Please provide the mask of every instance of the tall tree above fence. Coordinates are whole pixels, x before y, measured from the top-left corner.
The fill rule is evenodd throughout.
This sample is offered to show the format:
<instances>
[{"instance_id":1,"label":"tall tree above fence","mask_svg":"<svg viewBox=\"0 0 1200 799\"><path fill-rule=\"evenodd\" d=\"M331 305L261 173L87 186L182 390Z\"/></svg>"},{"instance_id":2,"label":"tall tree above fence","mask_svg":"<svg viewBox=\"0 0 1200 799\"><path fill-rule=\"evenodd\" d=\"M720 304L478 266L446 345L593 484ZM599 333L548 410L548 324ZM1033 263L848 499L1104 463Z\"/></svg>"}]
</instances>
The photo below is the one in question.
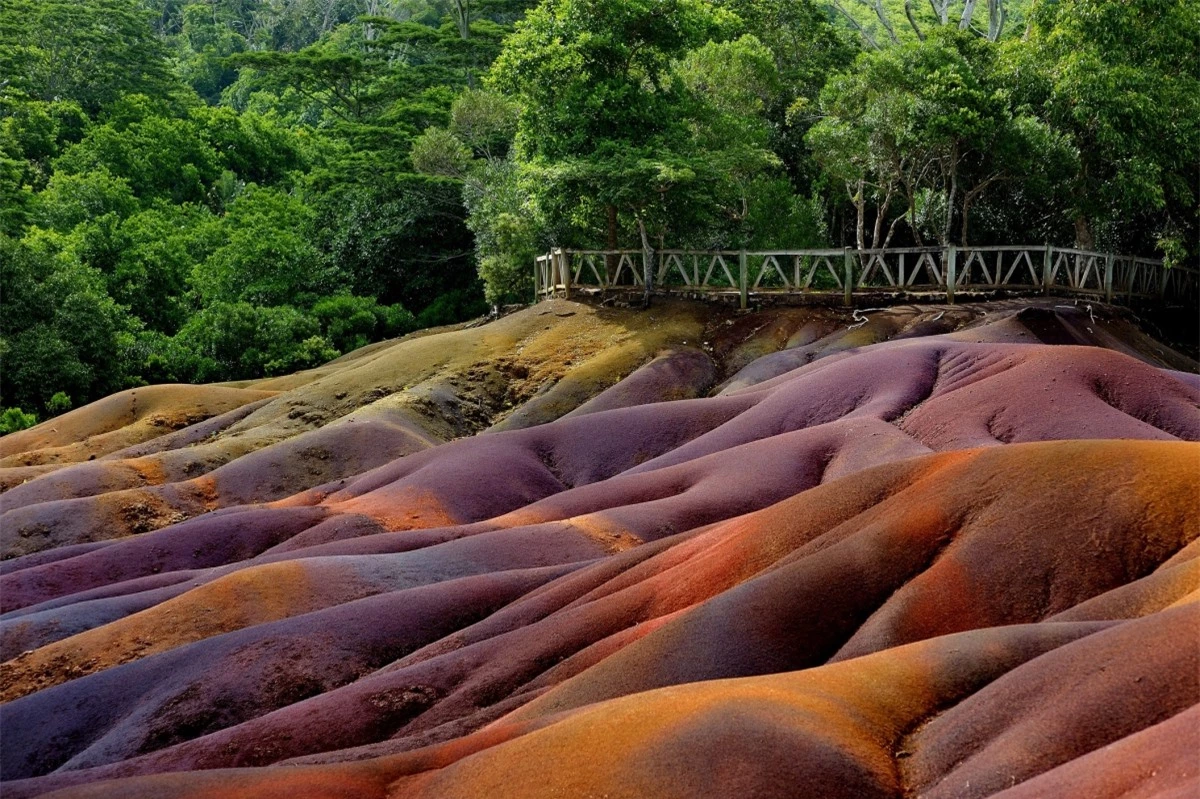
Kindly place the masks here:
<instances>
[{"instance_id":1,"label":"tall tree above fence","mask_svg":"<svg viewBox=\"0 0 1200 799\"><path fill-rule=\"evenodd\" d=\"M634 222L645 251L651 252L651 235L664 233L669 219L682 231L703 228L705 216L718 215L730 209L728 188L736 196L750 175L778 162L766 148L765 129L727 129L736 120L734 93L754 95L764 88L764 67L771 67L771 54L755 39L727 41L742 25L736 14L699 0L559 0L533 10L508 41L492 72L493 85L516 99L522 108L516 142L517 159L535 187L548 219L567 230L584 213L618 210ZM723 74L722 88L697 80L697 58Z\"/></svg>"},{"instance_id":2,"label":"tall tree above fence","mask_svg":"<svg viewBox=\"0 0 1200 799\"><path fill-rule=\"evenodd\" d=\"M803 138L815 120L812 115L821 89L830 75L849 67L857 51L854 40L830 18L826 8L819 0L721 0L720 5L736 13L743 22L742 32L754 36L769 50L774 61L774 92L765 98L764 114L770 130L770 147L782 160L795 189L807 194L817 177L810 151Z\"/></svg>"},{"instance_id":3,"label":"tall tree above fence","mask_svg":"<svg viewBox=\"0 0 1200 799\"><path fill-rule=\"evenodd\" d=\"M1038 6L1026 41L1012 45L1005 77L1019 100L1037 109L1051 124L1070 135L1080 154L1080 167L1071 183L1072 212L1078 245L1088 250L1094 246L1147 249L1156 243L1170 261L1179 260L1197 239L1197 199L1200 184L1200 15L1195 0L1134 0L1118 3L1105 0L1063 0Z\"/></svg>"},{"instance_id":4,"label":"tall tree above fence","mask_svg":"<svg viewBox=\"0 0 1200 799\"><path fill-rule=\"evenodd\" d=\"M1028 187L1070 177L1075 156L1067 140L1027 111L1016 106L997 78L998 50L990 44L956 31L939 30L921 41L861 54L852 70L832 79L821 95L823 118L808 135L815 157L831 178L843 184L856 212L856 240L860 250L889 246L900 222L905 220L915 243L920 247L928 234L944 245L953 239L957 219L959 244L968 244L971 210L997 183L1020 178Z\"/></svg>"}]
</instances>

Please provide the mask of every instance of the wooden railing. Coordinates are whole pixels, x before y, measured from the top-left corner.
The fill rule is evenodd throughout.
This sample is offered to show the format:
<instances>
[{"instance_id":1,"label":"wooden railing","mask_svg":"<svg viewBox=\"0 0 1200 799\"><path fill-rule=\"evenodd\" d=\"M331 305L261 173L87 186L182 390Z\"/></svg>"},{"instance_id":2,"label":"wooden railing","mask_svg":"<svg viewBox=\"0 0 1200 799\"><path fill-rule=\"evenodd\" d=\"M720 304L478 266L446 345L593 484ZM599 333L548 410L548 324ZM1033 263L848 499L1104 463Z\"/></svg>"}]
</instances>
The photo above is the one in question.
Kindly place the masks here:
<instances>
[{"instance_id":1,"label":"wooden railing","mask_svg":"<svg viewBox=\"0 0 1200 799\"><path fill-rule=\"evenodd\" d=\"M903 248L870 250L828 249L742 251L638 250L554 250L535 259L535 289L537 299L558 294L569 297L572 290L645 289L648 281L652 293L737 293L744 309L751 295L788 294L840 295L848 306L856 295L899 293L941 294L953 304L956 292L1008 291L1012 292L1080 295L1112 302L1140 299L1195 303L1200 292L1200 273L1195 269L1165 266L1158 260L1051 246L1007 246Z\"/></svg>"}]
</instances>

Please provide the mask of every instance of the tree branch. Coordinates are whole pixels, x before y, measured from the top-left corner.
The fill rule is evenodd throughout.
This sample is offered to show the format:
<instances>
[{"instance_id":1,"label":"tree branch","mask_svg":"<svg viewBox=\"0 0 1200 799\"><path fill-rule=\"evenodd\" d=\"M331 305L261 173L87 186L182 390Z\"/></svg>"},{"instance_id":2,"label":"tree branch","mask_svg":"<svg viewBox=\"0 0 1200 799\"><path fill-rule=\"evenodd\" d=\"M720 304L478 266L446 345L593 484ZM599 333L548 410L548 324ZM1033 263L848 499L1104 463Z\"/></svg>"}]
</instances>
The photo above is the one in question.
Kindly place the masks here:
<instances>
[{"instance_id":1,"label":"tree branch","mask_svg":"<svg viewBox=\"0 0 1200 799\"><path fill-rule=\"evenodd\" d=\"M976 3L976 0L965 0L963 12L959 24L959 30L967 30L970 25Z\"/></svg>"},{"instance_id":2,"label":"tree branch","mask_svg":"<svg viewBox=\"0 0 1200 799\"><path fill-rule=\"evenodd\" d=\"M875 0L874 5L874 9L877 16L883 26L894 44L900 43L893 26L887 18L882 4L882 0Z\"/></svg>"},{"instance_id":3,"label":"tree branch","mask_svg":"<svg viewBox=\"0 0 1200 799\"><path fill-rule=\"evenodd\" d=\"M915 18L914 11L912 5L912 0L905 0L904 7L905 15L911 27L920 41L925 41L925 36L919 27Z\"/></svg>"},{"instance_id":4,"label":"tree branch","mask_svg":"<svg viewBox=\"0 0 1200 799\"><path fill-rule=\"evenodd\" d=\"M878 43L870 34L848 11L838 0L831 0L833 7L848 20L851 24L862 36L869 45L876 49L881 49Z\"/></svg>"},{"instance_id":5,"label":"tree branch","mask_svg":"<svg viewBox=\"0 0 1200 799\"><path fill-rule=\"evenodd\" d=\"M882 203L878 206L875 220L872 232L872 249L876 249L880 248L880 240L883 221L889 210L895 190L895 182L889 184L887 191Z\"/></svg>"},{"instance_id":6,"label":"tree branch","mask_svg":"<svg viewBox=\"0 0 1200 799\"><path fill-rule=\"evenodd\" d=\"M1004 7L1003 0L988 0L989 20L988 40L993 42L998 40L1003 30L1007 15Z\"/></svg>"},{"instance_id":7,"label":"tree branch","mask_svg":"<svg viewBox=\"0 0 1200 799\"><path fill-rule=\"evenodd\" d=\"M906 209L893 218L893 219L888 228L888 230L882 245L882 249L887 249L893 237L897 224L908 215L908 210Z\"/></svg>"},{"instance_id":8,"label":"tree branch","mask_svg":"<svg viewBox=\"0 0 1200 799\"><path fill-rule=\"evenodd\" d=\"M931 6L935 14L939 19L942 25L946 25L948 22L948 10L951 0L944 0L940 4L935 0L929 0Z\"/></svg>"}]
</instances>

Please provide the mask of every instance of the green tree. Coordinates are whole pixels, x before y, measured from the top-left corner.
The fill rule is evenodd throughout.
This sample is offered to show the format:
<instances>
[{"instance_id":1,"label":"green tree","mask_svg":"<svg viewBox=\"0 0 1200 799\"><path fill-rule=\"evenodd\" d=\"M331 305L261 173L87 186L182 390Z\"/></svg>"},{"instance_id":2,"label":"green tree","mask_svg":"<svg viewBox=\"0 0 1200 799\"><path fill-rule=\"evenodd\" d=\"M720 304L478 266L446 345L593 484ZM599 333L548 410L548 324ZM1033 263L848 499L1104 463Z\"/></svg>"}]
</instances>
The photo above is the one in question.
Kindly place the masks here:
<instances>
[{"instance_id":1,"label":"green tree","mask_svg":"<svg viewBox=\"0 0 1200 799\"><path fill-rule=\"evenodd\" d=\"M202 137L217 154L219 166L235 175L238 180L263 185L287 187L295 183L295 177L309 166L302 133L285 127L275 118L252 112L235 113L232 109L201 106L189 111L188 120L196 125ZM211 188L212 182L210 177L205 183Z\"/></svg>"},{"instance_id":2,"label":"green tree","mask_svg":"<svg viewBox=\"0 0 1200 799\"><path fill-rule=\"evenodd\" d=\"M169 364L168 371L180 379L198 382L238 379L285 373L319 365L337 356L337 352L321 334L318 320L290 306L258 307L242 302L217 302L192 316L172 340L163 342L164 355L159 356Z\"/></svg>"},{"instance_id":3,"label":"green tree","mask_svg":"<svg viewBox=\"0 0 1200 799\"><path fill-rule=\"evenodd\" d=\"M135 195L146 202L162 197L176 203L204 201L208 185L221 173L221 158L198 124L192 120L156 114L153 101L134 94L109 110L109 121L91 128L80 143L70 146L55 162L56 173L83 174L103 170L128 181Z\"/></svg>"},{"instance_id":4,"label":"green tree","mask_svg":"<svg viewBox=\"0 0 1200 799\"><path fill-rule=\"evenodd\" d=\"M673 65L672 72L680 80L692 102L692 145L704 169L697 169L698 177L705 177L703 189L719 213L708 244L746 246L750 232L744 224L759 201L766 170L781 163L770 147L770 128L766 118L767 108L781 91L775 60L771 51L754 36L749 34L730 41L708 43L688 53Z\"/></svg>"},{"instance_id":5,"label":"green tree","mask_svg":"<svg viewBox=\"0 0 1200 799\"><path fill-rule=\"evenodd\" d=\"M317 44L298 53L246 54L235 59L244 67L241 90L257 84L257 92L274 91L282 98L300 98L303 111L291 111L314 121L326 146L304 184L316 215L317 245L327 263L346 276L353 291L420 311L445 293L478 291L477 278L470 262L471 242L458 186L412 173L410 143L426 127L446 124L455 86L464 86L469 76L460 38L450 23L431 25L414 19L404 22L373 18L368 22L345 25ZM487 37L472 34L473 48Z\"/></svg>"},{"instance_id":6,"label":"green tree","mask_svg":"<svg viewBox=\"0 0 1200 799\"><path fill-rule=\"evenodd\" d=\"M205 206L159 203L122 221L117 233L119 243L112 268L106 275L109 294L144 323L147 329L172 334L180 328L194 309L188 294L189 281L195 268L214 252L223 233L221 222Z\"/></svg>"},{"instance_id":7,"label":"green tree","mask_svg":"<svg viewBox=\"0 0 1200 799\"><path fill-rule=\"evenodd\" d=\"M539 232L530 195L521 182L516 164L508 156L517 127L518 108L512 101L495 92L469 89L459 96L452 105L450 128L430 127L413 142L410 158L415 168L425 174L461 183L464 203L468 211L467 223L474 237L476 265L484 284L485 298L494 305L527 300L532 291L529 267L537 252Z\"/></svg>"},{"instance_id":8,"label":"green tree","mask_svg":"<svg viewBox=\"0 0 1200 799\"><path fill-rule=\"evenodd\" d=\"M987 0L983 4L972 0L929 0L925 3L914 0L830 0L830 7L844 23L859 36L866 47L874 49L925 40L929 33L940 28L965 31L991 42L998 41L1004 34L1022 30L1030 4L1029 0Z\"/></svg>"},{"instance_id":9,"label":"green tree","mask_svg":"<svg viewBox=\"0 0 1200 799\"><path fill-rule=\"evenodd\" d=\"M38 423L36 414L24 412L20 407L8 407L0 416L0 435L3 435L32 427Z\"/></svg>"},{"instance_id":10,"label":"green tree","mask_svg":"<svg viewBox=\"0 0 1200 799\"><path fill-rule=\"evenodd\" d=\"M72 101L43 102L21 98L7 97L0 89L0 232L16 235L30 222L34 192L44 189L52 174L51 161L65 145L80 140L88 121L79 105Z\"/></svg>"},{"instance_id":11,"label":"green tree","mask_svg":"<svg viewBox=\"0 0 1200 799\"><path fill-rule=\"evenodd\" d=\"M319 322L324 336L336 349L343 353L362 347L371 342L408 333L416 327L416 319L399 304L389 306L380 304L373 298L343 294L319 300L312 308L312 314Z\"/></svg>"},{"instance_id":12,"label":"green tree","mask_svg":"<svg viewBox=\"0 0 1200 799\"><path fill-rule=\"evenodd\" d=\"M231 57L228 63L237 67L250 68L271 78L267 85L293 88L309 102L319 107L326 113L344 121L359 121L370 115L385 98L372 89L376 79L360 46L348 47L337 41L324 41L294 53L271 51L246 52Z\"/></svg>"},{"instance_id":13,"label":"green tree","mask_svg":"<svg viewBox=\"0 0 1200 799\"><path fill-rule=\"evenodd\" d=\"M231 25L234 21L213 13L214 8L206 4L193 3L181 7L181 29L177 38L178 70L181 79L192 87L201 98L210 103L217 103L223 90L237 79L237 71L228 61L229 57L247 49L248 44L243 36Z\"/></svg>"},{"instance_id":14,"label":"green tree","mask_svg":"<svg viewBox=\"0 0 1200 799\"><path fill-rule=\"evenodd\" d=\"M6 366L0 372L0 393L6 401L26 407L41 407L59 390L77 397L96 398L128 386L131 377L127 357L139 324L108 296L103 274L83 264L62 248L62 236L36 232L20 241L0 235L0 284L5 288L0 299L0 350Z\"/></svg>"},{"instance_id":15,"label":"green tree","mask_svg":"<svg viewBox=\"0 0 1200 799\"><path fill-rule=\"evenodd\" d=\"M1159 242L1171 251L1195 243L1200 152L1200 15L1190 0L1138 0L1120 4L1097 0L1066 0L1037 6L1026 42L1013 43L1007 78L1021 98L1072 139L1080 154L1079 167L1070 185L1071 213L1079 246L1142 249Z\"/></svg>"},{"instance_id":16,"label":"green tree","mask_svg":"<svg viewBox=\"0 0 1200 799\"><path fill-rule=\"evenodd\" d=\"M222 221L222 244L203 262L197 265L192 276L192 284L203 304L247 302L257 306L310 305L320 296L334 292L345 285L344 278L335 267L326 265L312 242L315 212L297 196L273 189L250 186L231 206Z\"/></svg>"},{"instance_id":17,"label":"green tree","mask_svg":"<svg viewBox=\"0 0 1200 799\"><path fill-rule=\"evenodd\" d=\"M725 0L722 4L742 19L742 33L752 35L768 49L775 64L774 91L764 97L764 113L770 129L770 148L782 160L797 191L809 194L817 179L817 171L804 136L816 120L815 110L820 91L830 76L848 67L858 51L845 32L831 21L827 8L813 0Z\"/></svg>"},{"instance_id":18,"label":"green tree","mask_svg":"<svg viewBox=\"0 0 1200 799\"><path fill-rule=\"evenodd\" d=\"M448 129L434 126L430 126L425 132L414 141L410 154L410 158L416 171L424 174L457 179L465 179L473 167L473 152L461 139Z\"/></svg>"},{"instance_id":19,"label":"green tree","mask_svg":"<svg viewBox=\"0 0 1200 799\"><path fill-rule=\"evenodd\" d=\"M529 0L480 0L475 3L415 0L6 0L0 4L0 230L4 239L3 394L38 409L60 392L79 402L140 381L245 377L312 365L368 341L479 313L482 300L459 183L414 173L409 146L423 129L450 124L453 98L485 70ZM461 128L474 149L503 155L512 133L478 139L494 98L470 94Z\"/></svg>"},{"instance_id":20,"label":"green tree","mask_svg":"<svg viewBox=\"0 0 1200 799\"><path fill-rule=\"evenodd\" d=\"M665 237L672 222L674 234L708 227L715 216L734 207L723 188L744 186L746 179L776 162L760 136L725 138L720 133L738 126L735 114L722 113L720 92L689 89L678 61L710 40L723 40L741 24L733 13L696 0L618 2L614 0L560 0L532 11L509 40L493 68L492 85L517 101L521 108L515 146L518 164L536 190L536 200L551 229L550 236L561 244L603 228L597 216L605 216L609 247L616 244L619 215L632 219L643 249L650 253L652 234ZM720 46L738 73L753 73L761 55L749 41Z\"/></svg>"},{"instance_id":21,"label":"green tree","mask_svg":"<svg viewBox=\"0 0 1200 799\"><path fill-rule=\"evenodd\" d=\"M165 44L152 31L147 13L133 0L6 0L0 7L0 75L6 76L0 92L46 101L73 100L93 117L104 106L131 92L165 96L178 86L169 69Z\"/></svg>"},{"instance_id":22,"label":"green tree","mask_svg":"<svg viewBox=\"0 0 1200 799\"><path fill-rule=\"evenodd\" d=\"M516 133L519 116L519 107L506 97L492 91L468 89L457 96L450 110L450 130L473 156L495 163L507 156Z\"/></svg>"},{"instance_id":23,"label":"green tree","mask_svg":"<svg viewBox=\"0 0 1200 799\"><path fill-rule=\"evenodd\" d=\"M66 233L83 223L110 216L119 221L139 210L138 202L127 179L115 176L104 167L78 173L60 172L55 174L44 191L37 195L36 216L39 225Z\"/></svg>"},{"instance_id":24,"label":"green tree","mask_svg":"<svg viewBox=\"0 0 1200 799\"><path fill-rule=\"evenodd\" d=\"M888 246L900 221L906 220L916 244L921 245L926 232L945 244L951 240L956 218L960 223L960 241L966 244L972 209L998 183L1015 180L1043 181L1068 174L1074 157L1068 142L1015 102L996 79L998 51L992 44L952 30L940 29L923 40L860 55L853 69L832 79L821 95L822 120L809 132L809 143L831 183L843 185L856 213L855 238L860 249Z\"/></svg>"},{"instance_id":25,"label":"green tree","mask_svg":"<svg viewBox=\"0 0 1200 799\"><path fill-rule=\"evenodd\" d=\"M28 223L32 201L32 193L22 179L24 172L22 161L7 156L4 146L0 142L0 235L18 235Z\"/></svg>"},{"instance_id":26,"label":"green tree","mask_svg":"<svg viewBox=\"0 0 1200 799\"><path fill-rule=\"evenodd\" d=\"M24 180L36 190L44 186L51 172L50 162L68 144L79 141L90 122L77 102L66 100L46 102L26 99L0 98L0 150L13 159L25 161L26 175Z\"/></svg>"},{"instance_id":27,"label":"green tree","mask_svg":"<svg viewBox=\"0 0 1200 799\"><path fill-rule=\"evenodd\" d=\"M50 416L57 416L70 410L74 406L66 392L58 391L47 401L45 407Z\"/></svg>"}]
</instances>

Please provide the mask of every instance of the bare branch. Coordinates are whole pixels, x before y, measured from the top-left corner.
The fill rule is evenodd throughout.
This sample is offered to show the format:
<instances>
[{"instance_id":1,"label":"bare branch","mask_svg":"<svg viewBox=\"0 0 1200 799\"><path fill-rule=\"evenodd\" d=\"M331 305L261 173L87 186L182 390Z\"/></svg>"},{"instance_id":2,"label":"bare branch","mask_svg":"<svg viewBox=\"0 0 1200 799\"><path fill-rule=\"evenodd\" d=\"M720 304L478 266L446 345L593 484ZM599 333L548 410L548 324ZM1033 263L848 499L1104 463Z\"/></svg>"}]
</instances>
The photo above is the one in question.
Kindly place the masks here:
<instances>
[{"instance_id":1,"label":"bare branch","mask_svg":"<svg viewBox=\"0 0 1200 799\"><path fill-rule=\"evenodd\" d=\"M906 18L920 41L925 41L925 36L919 27L915 18L914 10L912 4L914 0L905 0L904 7Z\"/></svg>"},{"instance_id":2,"label":"bare branch","mask_svg":"<svg viewBox=\"0 0 1200 799\"><path fill-rule=\"evenodd\" d=\"M970 25L976 3L976 0L965 0L963 12L958 26L960 30L967 30Z\"/></svg>"},{"instance_id":3,"label":"bare branch","mask_svg":"<svg viewBox=\"0 0 1200 799\"><path fill-rule=\"evenodd\" d=\"M989 20L988 40L993 42L998 40L1003 30L1007 16L1003 0L988 0Z\"/></svg>"},{"instance_id":4,"label":"bare branch","mask_svg":"<svg viewBox=\"0 0 1200 799\"><path fill-rule=\"evenodd\" d=\"M899 40L892 25L888 19L884 10L882 0L875 0L873 7L877 17L885 29L894 44L899 44Z\"/></svg>"},{"instance_id":5,"label":"bare branch","mask_svg":"<svg viewBox=\"0 0 1200 799\"><path fill-rule=\"evenodd\" d=\"M889 184L886 194L882 202L877 205L876 214L872 234L871 245L872 249L876 249L880 247L883 221L887 215L890 207L895 190L895 182Z\"/></svg>"},{"instance_id":6,"label":"bare branch","mask_svg":"<svg viewBox=\"0 0 1200 799\"><path fill-rule=\"evenodd\" d=\"M897 224L908 216L908 209L906 209L893 218L888 228L886 235L882 244L882 249L887 249L894 235Z\"/></svg>"},{"instance_id":7,"label":"bare branch","mask_svg":"<svg viewBox=\"0 0 1200 799\"><path fill-rule=\"evenodd\" d=\"M948 24L948 11L951 0L929 0L931 6L935 14L939 19L942 25Z\"/></svg>"},{"instance_id":8,"label":"bare branch","mask_svg":"<svg viewBox=\"0 0 1200 799\"><path fill-rule=\"evenodd\" d=\"M470 38L470 4L469 0L454 0L453 5L456 22L459 29L460 36L464 41Z\"/></svg>"},{"instance_id":9,"label":"bare branch","mask_svg":"<svg viewBox=\"0 0 1200 799\"><path fill-rule=\"evenodd\" d=\"M831 0L833 7L848 20L851 24L862 36L867 43L872 47L876 49L881 49L878 43L870 34L848 11L838 0Z\"/></svg>"}]
</instances>

